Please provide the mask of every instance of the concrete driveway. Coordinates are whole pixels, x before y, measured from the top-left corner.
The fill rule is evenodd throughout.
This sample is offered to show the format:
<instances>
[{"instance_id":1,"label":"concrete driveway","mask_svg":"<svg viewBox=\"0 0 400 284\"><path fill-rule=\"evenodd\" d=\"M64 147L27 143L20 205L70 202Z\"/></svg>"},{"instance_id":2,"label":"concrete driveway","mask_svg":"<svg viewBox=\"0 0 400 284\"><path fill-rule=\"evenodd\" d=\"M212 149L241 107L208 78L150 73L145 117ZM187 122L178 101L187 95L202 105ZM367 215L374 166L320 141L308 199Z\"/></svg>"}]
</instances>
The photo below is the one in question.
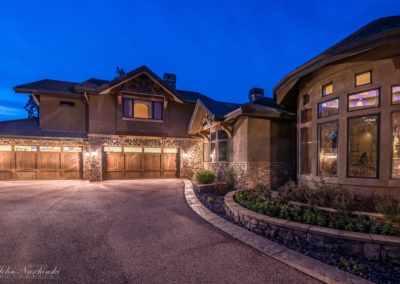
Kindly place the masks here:
<instances>
[{"instance_id":1,"label":"concrete driveway","mask_svg":"<svg viewBox=\"0 0 400 284\"><path fill-rule=\"evenodd\" d=\"M38 277L53 270L53 277L60 279L64 283L312 283L316 281L301 273L263 255L219 231L196 215L185 202L183 192L183 182L179 180L144 180L140 181L110 181L92 184L82 181L0 182L0 277L9 276L12 270L20 277L27 275L32 279L34 271Z\"/></svg>"}]
</instances>

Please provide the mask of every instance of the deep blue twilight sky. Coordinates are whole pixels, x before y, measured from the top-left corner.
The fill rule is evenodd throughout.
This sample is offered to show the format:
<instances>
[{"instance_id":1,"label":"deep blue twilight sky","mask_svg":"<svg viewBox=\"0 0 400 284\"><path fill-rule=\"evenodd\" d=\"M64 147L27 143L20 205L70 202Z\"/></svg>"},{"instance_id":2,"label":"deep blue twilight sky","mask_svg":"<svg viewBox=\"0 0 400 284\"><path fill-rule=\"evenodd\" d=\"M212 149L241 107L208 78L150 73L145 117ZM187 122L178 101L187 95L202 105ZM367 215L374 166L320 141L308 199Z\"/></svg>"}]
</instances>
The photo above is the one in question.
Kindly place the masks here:
<instances>
[{"instance_id":1,"label":"deep blue twilight sky","mask_svg":"<svg viewBox=\"0 0 400 284\"><path fill-rule=\"evenodd\" d=\"M243 102L247 100L248 89L256 86L265 88L265 94L272 97L272 89L284 75L367 23L380 17L400 14L399 0L359 1L264 1L260 0L236 1L232 0L194 1L100 1L66 1L2 1L0 7L0 120L22 118L26 116L23 106L27 99L26 95L14 94L12 86L46 78L80 82L92 77L103 79L115 78L115 69L117 65L129 71L145 64L162 78L164 71L177 74L177 89L198 91L218 100L234 102Z\"/></svg>"}]
</instances>

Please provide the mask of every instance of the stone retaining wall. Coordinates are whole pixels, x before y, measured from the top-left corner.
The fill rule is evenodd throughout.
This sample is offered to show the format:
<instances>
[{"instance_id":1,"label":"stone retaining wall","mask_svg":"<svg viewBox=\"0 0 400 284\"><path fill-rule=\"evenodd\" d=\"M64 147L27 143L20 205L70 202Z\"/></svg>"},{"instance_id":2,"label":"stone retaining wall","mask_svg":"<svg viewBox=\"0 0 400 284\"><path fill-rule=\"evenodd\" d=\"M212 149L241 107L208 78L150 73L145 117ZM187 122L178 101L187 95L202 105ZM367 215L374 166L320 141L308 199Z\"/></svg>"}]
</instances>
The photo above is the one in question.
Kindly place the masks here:
<instances>
[{"instance_id":1,"label":"stone retaining wall","mask_svg":"<svg viewBox=\"0 0 400 284\"><path fill-rule=\"evenodd\" d=\"M309 225L271 217L267 216L248 210L237 203L233 198L234 194L238 191L233 191L225 195L225 212L237 222L241 224L251 231L277 239L282 239L288 241L294 241L301 245L308 242L316 246L332 249L335 248L345 255L363 256L369 259L379 261L389 261L400 264L400 237L353 232Z\"/></svg>"}]
</instances>

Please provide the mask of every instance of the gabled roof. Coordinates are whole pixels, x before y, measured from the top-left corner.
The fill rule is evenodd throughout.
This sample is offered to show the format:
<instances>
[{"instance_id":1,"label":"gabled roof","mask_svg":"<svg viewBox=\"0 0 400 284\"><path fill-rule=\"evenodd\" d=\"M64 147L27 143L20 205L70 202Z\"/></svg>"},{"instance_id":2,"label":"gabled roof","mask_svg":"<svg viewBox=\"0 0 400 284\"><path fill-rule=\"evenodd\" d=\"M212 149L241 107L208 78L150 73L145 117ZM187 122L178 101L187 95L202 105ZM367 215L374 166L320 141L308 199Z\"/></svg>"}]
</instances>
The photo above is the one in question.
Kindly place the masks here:
<instances>
[{"instance_id":1,"label":"gabled roof","mask_svg":"<svg viewBox=\"0 0 400 284\"><path fill-rule=\"evenodd\" d=\"M199 98L200 99L203 101L209 100L210 101L216 101L200 93L196 92L181 90L176 90L176 95L183 101L187 103L191 103L195 104Z\"/></svg>"},{"instance_id":2,"label":"gabled roof","mask_svg":"<svg viewBox=\"0 0 400 284\"><path fill-rule=\"evenodd\" d=\"M385 45L391 43L400 41L400 16L392 16L390 17L380 18L368 24L350 35L341 41L334 45L288 74L274 87L273 92L274 97L279 104L286 95L296 84L299 79L324 66L347 58Z\"/></svg>"},{"instance_id":3,"label":"gabled roof","mask_svg":"<svg viewBox=\"0 0 400 284\"><path fill-rule=\"evenodd\" d=\"M74 88L77 83L73 82L61 81L55 80L45 79L21 85L14 87L14 91L18 93L34 93L38 92L49 93L58 95L71 96L73 97L78 95Z\"/></svg>"},{"instance_id":4,"label":"gabled roof","mask_svg":"<svg viewBox=\"0 0 400 284\"><path fill-rule=\"evenodd\" d=\"M72 132L50 131L43 131L39 128L39 124L37 119L19 119L17 120L0 121L0 136L13 137L30 137L53 138L87 138L86 133L78 132Z\"/></svg>"},{"instance_id":5,"label":"gabled roof","mask_svg":"<svg viewBox=\"0 0 400 284\"><path fill-rule=\"evenodd\" d=\"M97 88L98 89L102 86L109 83L111 81L99 79L93 78L91 78L87 80L74 86L75 90L84 92L85 91L90 91L97 92Z\"/></svg>"}]
</instances>

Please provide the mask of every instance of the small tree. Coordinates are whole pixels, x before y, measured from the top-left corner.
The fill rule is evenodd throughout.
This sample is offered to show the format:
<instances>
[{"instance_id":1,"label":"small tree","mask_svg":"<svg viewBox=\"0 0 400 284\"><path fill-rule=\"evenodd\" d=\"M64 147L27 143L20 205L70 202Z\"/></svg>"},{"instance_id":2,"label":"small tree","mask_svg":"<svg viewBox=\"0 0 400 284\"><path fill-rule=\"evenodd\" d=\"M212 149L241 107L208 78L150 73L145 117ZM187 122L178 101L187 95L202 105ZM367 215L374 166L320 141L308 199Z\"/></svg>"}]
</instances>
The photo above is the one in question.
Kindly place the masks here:
<instances>
[{"instance_id":1,"label":"small tree","mask_svg":"<svg viewBox=\"0 0 400 284\"><path fill-rule=\"evenodd\" d=\"M32 95L29 95L28 101L27 102L24 107L24 108L27 112L28 116L29 119L38 118L39 116L39 108L35 100L34 100Z\"/></svg>"}]
</instances>

